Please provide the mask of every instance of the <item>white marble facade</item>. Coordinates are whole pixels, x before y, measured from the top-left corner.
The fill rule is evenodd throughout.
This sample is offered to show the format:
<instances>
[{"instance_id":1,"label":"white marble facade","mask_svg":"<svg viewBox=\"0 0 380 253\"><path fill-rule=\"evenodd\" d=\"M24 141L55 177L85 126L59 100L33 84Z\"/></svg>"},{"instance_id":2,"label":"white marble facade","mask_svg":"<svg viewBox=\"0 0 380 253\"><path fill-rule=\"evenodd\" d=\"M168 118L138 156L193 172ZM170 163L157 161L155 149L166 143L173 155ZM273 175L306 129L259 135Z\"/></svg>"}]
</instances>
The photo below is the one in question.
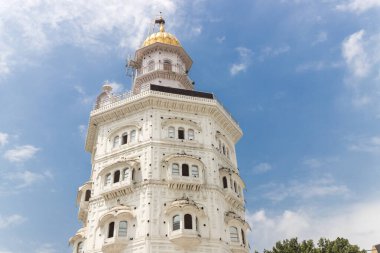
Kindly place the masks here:
<instances>
[{"instance_id":1,"label":"white marble facade","mask_svg":"<svg viewBox=\"0 0 380 253\"><path fill-rule=\"evenodd\" d=\"M244 183L239 175L235 149L235 144L242 135L242 131L234 120L218 101L209 93L201 93L193 91L193 84L187 75L191 67L192 61L182 47L165 41L165 33L162 28L156 35L162 37L137 50L134 60L129 63L135 70L134 83L132 91L123 95L115 95L106 83L91 114L86 141L86 150L92 154L92 167L89 181L79 188L77 202L79 209L78 217L84 226L69 240L74 253L114 253L205 252L209 253L250 252L246 236L249 227L245 220Z\"/></svg>"}]
</instances>

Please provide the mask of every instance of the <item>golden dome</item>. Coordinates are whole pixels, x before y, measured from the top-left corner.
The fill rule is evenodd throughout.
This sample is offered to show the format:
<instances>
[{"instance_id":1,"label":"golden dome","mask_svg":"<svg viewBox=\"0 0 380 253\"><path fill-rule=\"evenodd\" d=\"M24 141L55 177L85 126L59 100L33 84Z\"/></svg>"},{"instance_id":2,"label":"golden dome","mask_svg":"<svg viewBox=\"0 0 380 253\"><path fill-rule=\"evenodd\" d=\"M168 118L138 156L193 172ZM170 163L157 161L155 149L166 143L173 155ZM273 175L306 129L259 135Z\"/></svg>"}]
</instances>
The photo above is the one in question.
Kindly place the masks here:
<instances>
[{"instance_id":1,"label":"golden dome","mask_svg":"<svg viewBox=\"0 0 380 253\"><path fill-rule=\"evenodd\" d=\"M148 46L157 42L172 45L177 46L181 46L181 45L178 39L173 35L167 32L165 32L164 26L164 22L160 24L160 31L156 33L154 33L147 37L143 43L142 47L144 47Z\"/></svg>"}]
</instances>

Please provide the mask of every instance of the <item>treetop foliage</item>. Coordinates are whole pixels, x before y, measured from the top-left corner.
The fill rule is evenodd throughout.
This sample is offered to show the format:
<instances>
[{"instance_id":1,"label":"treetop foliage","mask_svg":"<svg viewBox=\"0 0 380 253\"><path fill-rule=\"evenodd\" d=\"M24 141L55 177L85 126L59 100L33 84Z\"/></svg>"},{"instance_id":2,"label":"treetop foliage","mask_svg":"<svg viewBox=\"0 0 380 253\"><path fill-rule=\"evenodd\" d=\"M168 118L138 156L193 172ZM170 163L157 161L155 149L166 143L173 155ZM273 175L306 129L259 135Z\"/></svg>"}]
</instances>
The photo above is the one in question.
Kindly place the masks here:
<instances>
[{"instance_id":1,"label":"treetop foliage","mask_svg":"<svg viewBox=\"0 0 380 253\"><path fill-rule=\"evenodd\" d=\"M270 250L264 250L264 253L366 253L366 250L362 250L356 245L351 245L347 239L342 238L338 238L332 241L325 238L321 238L315 246L313 240L304 240L299 243L297 238L288 239L281 241L277 242L275 246ZM258 253L257 251L254 253Z\"/></svg>"}]
</instances>

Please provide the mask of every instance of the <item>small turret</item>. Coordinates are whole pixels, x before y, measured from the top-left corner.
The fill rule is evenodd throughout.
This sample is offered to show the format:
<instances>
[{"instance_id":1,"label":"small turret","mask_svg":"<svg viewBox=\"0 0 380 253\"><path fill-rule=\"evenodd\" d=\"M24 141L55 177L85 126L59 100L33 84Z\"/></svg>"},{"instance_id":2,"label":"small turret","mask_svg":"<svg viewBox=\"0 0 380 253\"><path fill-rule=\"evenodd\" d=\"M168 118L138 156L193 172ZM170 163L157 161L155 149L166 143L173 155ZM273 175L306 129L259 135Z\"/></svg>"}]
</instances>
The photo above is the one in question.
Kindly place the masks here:
<instances>
[{"instance_id":1,"label":"small turret","mask_svg":"<svg viewBox=\"0 0 380 253\"><path fill-rule=\"evenodd\" d=\"M95 108L97 109L102 105L110 100L112 92L112 87L109 83L108 81L105 81L102 87L102 91L101 94L98 95L96 102Z\"/></svg>"}]
</instances>

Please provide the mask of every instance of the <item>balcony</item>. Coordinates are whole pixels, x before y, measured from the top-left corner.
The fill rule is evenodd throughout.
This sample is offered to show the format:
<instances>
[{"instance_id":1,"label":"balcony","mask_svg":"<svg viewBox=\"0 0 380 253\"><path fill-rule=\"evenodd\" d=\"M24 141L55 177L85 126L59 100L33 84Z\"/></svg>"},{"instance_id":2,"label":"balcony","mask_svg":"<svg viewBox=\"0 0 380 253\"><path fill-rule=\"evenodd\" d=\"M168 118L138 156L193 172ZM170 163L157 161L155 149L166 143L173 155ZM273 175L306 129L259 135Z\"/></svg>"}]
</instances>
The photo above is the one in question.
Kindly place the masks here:
<instances>
[{"instance_id":1,"label":"balcony","mask_svg":"<svg viewBox=\"0 0 380 253\"><path fill-rule=\"evenodd\" d=\"M247 246L238 242L232 242L231 241L230 246L232 253L249 253L249 249L246 247Z\"/></svg>"},{"instance_id":2,"label":"balcony","mask_svg":"<svg viewBox=\"0 0 380 253\"><path fill-rule=\"evenodd\" d=\"M192 175L186 176L175 175L169 174L167 179L169 188L172 188L182 190L192 190L199 191L204 183L204 181L202 173L201 173L197 176Z\"/></svg>"},{"instance_id":3,"label":"balcony","mask_svg":"<svg viewBox=\"0 0 380 253\"><path fill-rule=\"evenodd\" d=\"M231 189L229 188L224 188L223 191L225 199L230 203L235 206L241 209L244 209L244 201L242 197Z\"/></svg>"},{"instance_id":4,"label":"balcony","mask_svg":"<svg viewBox=\"0 0 380 253\"><path fill-rule=\"evenodd\" d=\"M134 182L130 181L121 181L121 182L110 184L112 185L108 185L104 186L100 193L104 198L106 200L108 200L124 196L133 192L133 191Z\"/></svg>"},{"instance_id":5,"label":"balcony","mask_svg":"<svg viewBox=\"0 0 380 253\"><path fill-rule=\"evenodd\" d=\"M102 247L102 252L107 253L119 253L127 246L128 242L128 238L126 237L114 237L110 238L106 238Z\"/></svg>"},{"instance_id":6,"label":"balcony","mask_svg":"<svg viewBox=\"0 0 380 253\"><path fill-rule=\"evenodd\" d=\"M148 66L137 69L135 75L135 85L138 86L143 83L145 83L157 78L164 78L178 81L184 85L188 89L193 90L194 83L187 74L185 69L181 66L162 63L156 63Z\"/></svg>"},{"instance_id":7,"label":"balcony","mask_svg":"<svg viewBox=\"0 0 380 253\"><path fill-rule=\"evenodd\" d=\"M84 222L86 221L88 212L89 202L87 201L81 201L79 204L78 219L83 221Z\"/></svg>"},{"instance_id":8,"label":"balcony","mask_svg":"<svg viewBox=\"0 0 380 253\"><path fill-rule=\"evenodd\" d=\"M185 70L182 66L172 65L170 64L156 63L145 67L139 68L136 72L136 77L139 77L145 74L147 74L153 71L159 70L162 71L167 71L174 72L179 74L186 75L187 74Z\"/></svg>"},{"instance_id":9,"label":"balcony","mask_svg":"<svg viewBox=\"0 0 380 253\"><path fill-rule=\"evenodd\" d=\"M185 248L190 248L199 245L201 241L201 237L198 231L190 229L179 229L174 231L170 231L168 237L170 241Z\"/></svg>"}]
</instances>

